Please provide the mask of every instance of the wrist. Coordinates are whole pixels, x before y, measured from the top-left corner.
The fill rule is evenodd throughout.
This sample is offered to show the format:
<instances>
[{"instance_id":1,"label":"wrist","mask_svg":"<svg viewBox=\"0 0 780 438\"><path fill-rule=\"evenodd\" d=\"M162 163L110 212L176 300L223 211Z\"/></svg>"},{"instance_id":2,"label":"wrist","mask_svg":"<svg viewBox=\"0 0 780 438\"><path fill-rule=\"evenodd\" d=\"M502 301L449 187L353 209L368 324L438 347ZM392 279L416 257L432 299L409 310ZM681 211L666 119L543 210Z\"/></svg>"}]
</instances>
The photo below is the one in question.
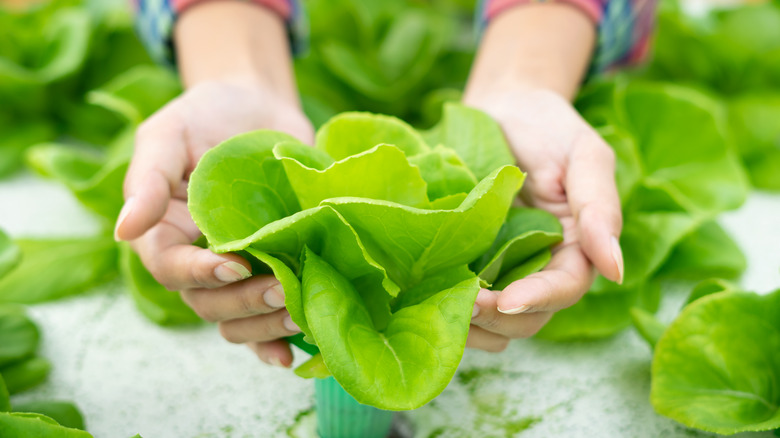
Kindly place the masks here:
<instances>
[{"instance_id":1,"label":"wrist","mask_svg":"<svg viewBox=\"0 0 780 438\"><path fill-rule=\"evenodd\" d=\"M463 95L463 102L467 105L477 108L483 108L491 106L498 102L510 100L524 100L526 96L541 95L555 95L561 98L567 98L557 87L551 86L542 82L534 80L534 78L526 78L507 75L502 75L487 83L478 83L471 81L467 86Z\"/></svg>"},{"instance_id":2,"label":"wrist","mask_svg":"<svg viewBox=\"0 0 780 438\"><path fill-rule=\"evenodd\" d=\"M503 90L524 91L547 90L570 100L575 96L586 71L595 44L596 30L592 20L577 9L567 4L549 3L533 3L515 7L502 13L490 22L483 37L465 92L467 96L496 93Z\"/></svg>"},{"instance_id":3,"label":"wrist","mask_svg":"<svg viewBox=\"0 0 780 438\"><path fill-rule=\"evenodd\" d=\"M284 99L297 104L298 98L293 74L291 54L285 24L280 16L267 8L253 4L230 0L200 2L186 9L179 18L174 29L174 40L179 71L186 89L204 82L219 82L267 89Z\"/></svg>"},{"instance_id":4,"label":"wrist","mask_svg":"<svg viewBox=\"0 0 780 438\"><path fill-rule=\"evenodd\" d=\"M531 108L539 105L544 106L550 103L562 104L570 106L571 102L568 97L563 95L557 90L547 87L530 83L506 81L508 82L494 84L490 87L485 87L481 89L471 89L474 91L464 93L463 104L484 111L499 120L516 115L519 108Z\"/></svg>"}]
</instances>

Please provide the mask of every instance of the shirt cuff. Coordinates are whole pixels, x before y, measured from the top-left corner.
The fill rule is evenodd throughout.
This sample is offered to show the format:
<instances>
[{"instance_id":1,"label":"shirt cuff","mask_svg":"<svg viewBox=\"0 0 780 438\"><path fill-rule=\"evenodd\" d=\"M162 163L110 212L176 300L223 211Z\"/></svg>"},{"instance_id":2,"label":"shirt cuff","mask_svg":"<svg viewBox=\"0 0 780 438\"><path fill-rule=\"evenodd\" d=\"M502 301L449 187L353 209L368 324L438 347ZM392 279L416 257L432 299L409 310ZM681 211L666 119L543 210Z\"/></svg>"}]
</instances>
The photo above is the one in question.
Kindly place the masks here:
<instances>
[{"instance_id":1,"label":"shirt cuff","mask_svg":"<svg viewBox=\"0 0 780 438\"><path fill-rule=\"evenodd\" d=\"M175 49L173 43L173 27L178 16L190 7L208 0L132 0L136 13L136 30L142 42L151 56L156 62L170 66L175 66ZM293 53L297 54L303 51L307 38L307 25L300 0L244 0L244 2L267 8L280 16L285 22Z\"/></svg>"},{"instance_id":2,"label":"shirt cuff","mask_svg":"<svg viewBox=\"0 0 780 438\"><path fill-rule=\"evenodd\" d=\"M597 41L589 71L590 75L606 72L619 67L641 63L647 58L650 46L650 40L655 24L655 13L658 0L480 0L477 15L477 23L481 32L492 19L509 9L522 4L552 2L569 4L579 9L594 22L598 29Z\"/></svg>"}]
</instances>

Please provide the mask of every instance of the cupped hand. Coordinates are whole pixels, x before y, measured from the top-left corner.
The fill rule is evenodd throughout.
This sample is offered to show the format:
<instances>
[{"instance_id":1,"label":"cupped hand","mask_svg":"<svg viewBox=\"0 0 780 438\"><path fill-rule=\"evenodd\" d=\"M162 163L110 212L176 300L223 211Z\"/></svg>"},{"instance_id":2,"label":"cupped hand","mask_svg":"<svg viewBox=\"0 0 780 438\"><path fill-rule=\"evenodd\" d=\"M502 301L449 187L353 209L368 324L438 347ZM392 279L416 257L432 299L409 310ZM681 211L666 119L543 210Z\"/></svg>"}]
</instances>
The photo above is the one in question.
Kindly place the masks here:
<instances>
[{"instance_id":1,"label":"cupped hand","mask_svg":"<svg viewBox=\"0 0 780 438\"><path fill-rule=\"evenodd\" d=\"M272 276L264 275L251 277L251 265L237 254L215 254L192 244L201 234L187 210L187 180L205 151L234 135L257 129L271 129L286 132L309 144L313 141L313 128L296 103L283 99L271 90L251 81L225 80L198 83L150 117L137 129L134 154L124 184L125 204L118 218L115 233L116 240L128 240L152 275L169 290L180 291L183 299L199 315L209 321L219 323L221 335L231 342L248 344L262 360L271 364L289 366L292 362L292 354L288 344L280 338L299 332L284 308L284 293L278 281Z\"/></svg>"},{"instance_id":2,"label":"cupped hand","mask_svg":"<svg viewBox=\"0 0 780 438\"><path fill-rule=\"evenodd\" d=\"M528 175L520 197L525 205L546 210L556 215L563 226L564 241L553 250L553 257L544 270L512 283L502 291L481 290L477 299L467 346L490 351L502 351L511 338L531 337L548 322L554 312L573 305L587 292L595 277L594 268L609 280L621 283L623 276L623 259L618 239L622 228L622 214L615 181L615 153L581 117L567 100L554 92L543 90L515 90L490 96L466 97L465 103L488 113L500 123L520 167Z\"/></svg>"}]
</instances>

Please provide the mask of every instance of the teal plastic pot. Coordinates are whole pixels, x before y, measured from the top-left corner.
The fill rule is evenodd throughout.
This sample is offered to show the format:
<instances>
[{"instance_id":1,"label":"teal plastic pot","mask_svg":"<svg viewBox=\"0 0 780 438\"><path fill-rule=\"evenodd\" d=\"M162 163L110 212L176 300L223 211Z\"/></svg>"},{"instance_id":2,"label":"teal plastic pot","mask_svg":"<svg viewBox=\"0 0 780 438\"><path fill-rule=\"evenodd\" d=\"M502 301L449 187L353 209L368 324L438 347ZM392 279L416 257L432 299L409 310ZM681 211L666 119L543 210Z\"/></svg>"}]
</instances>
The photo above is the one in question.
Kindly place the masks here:
<instances>
[{"instance_id":1,"label":"teal plastic pot","mask_svg":"<svg viewBox=\"0 0 780 438\"><path fill-rule=\"evenodd\" d=\"M385 438L389 433L395 412L381 410L373 407L361 404L345 391L333 377L325 379L315 379L315 398L317 417L317 430L320 438Z\"/></svg>"}]
</instances>

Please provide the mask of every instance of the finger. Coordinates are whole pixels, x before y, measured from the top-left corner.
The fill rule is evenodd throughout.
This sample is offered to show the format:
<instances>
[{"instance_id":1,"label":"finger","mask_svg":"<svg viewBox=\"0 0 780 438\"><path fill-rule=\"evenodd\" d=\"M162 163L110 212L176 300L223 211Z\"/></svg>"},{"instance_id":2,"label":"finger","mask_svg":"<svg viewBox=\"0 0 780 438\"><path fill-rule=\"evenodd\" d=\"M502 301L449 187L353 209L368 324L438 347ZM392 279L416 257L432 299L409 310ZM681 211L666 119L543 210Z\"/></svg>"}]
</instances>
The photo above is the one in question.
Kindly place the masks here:
<instances>
[{"instance_id":1,"label":"finger","mask_svg":"<svg viewBox=\"0 0 780 438\"><path fill-rule=\"evenodd\" d=\"M293 335L301 331L291 319L288 312L283 309L272 313L226 321L223 321L218 324L221 335L229 342L240 344L250 342L265 342Z\"/></svg>"},{"instance_id":2,"label":"finger","mask_svg":"<svg viewBox=\"0 0 780 438\"><path fill-rule=\"evenodd\" d=\"M552 312L539 312L511 315L505 314L498 311L498 298L502 292L496 292L483 289L479 293L475 307L475 309L479 309L472 318L471 324L491 333L512 339L517 338L527 338L536 334L549 320L552 316Z\"/></svg>"},{"instance_id":3,"label":"finger","mask_svg":"<svg viewBox=\"0 0 780 438\"><path fill-rule=\"evenodd\" d=\"M500 312L507 314L511 314L543 312L554 312L575 304L589 288L594 278L593 267L577 243L561 247L553 256L549 264L543 271L535 273L512 283L499 293L497 299L497 307Z\"/></svg>"},{"instance_id":4,"label":"finger","mask_svg":"<svg viewBox=\"0 0 780 438\"><path fill-rule=\"evenodd\" d=\"M282 286L273 275L259 275L242 281L214 289L203 288L184 290L181 293L183 300L202 318L210 322L214 322L234 319L261 314L267 314L284 307L284 294Z\"/></svg>"},{"instance_id":5,"label":"finger","mask_svg":"<svg viewBox=\"0 0 780 438\"><path fill-rule=\"evenodd\" d=\"M202 288L215 288L251 277L251 265L237 254L216 254L208 250L191 245L199 233L189 214L183 201L172 201L164 218L140 238L131 243L144 264L157 281L170 290L180 290Z\"/></svg>"},{"instance_id":6,"label":"finger","mask_svg":"<svg viewBox=\"0 0 780 438\"><path fill-rule=\"evenodd\" d=\"M534 169L528 173L524 182L520 195L521 198L525 204L538 208L543 209L559 217L571 215L570 207L567 202L567 198L564 183L564 171L560 166L550 163Z\"/></svg>"},{"instance_id":7,"label":"finger","mask_svg":"<svg viewBox=\"0 0 780 438\"><path fill-rule=\"evenodd\" d=\"M622 253L618 240L622 227L622 219L621 208L615 180L615 153L593 130L589 130L581 136L573 149L566 179L566 191L573 215L576 219L580 245L588 258L605 277L622 284L624 271Z\"/></svg>"},{"instance_id":8,"label":"finger","mask_svg":"<svg viewBox=\"0 0 780 438\"><path fill-rule=\"evenodd\" d=\"M281 339L265 342L251 342L246 344L258 357L262 361L271 365L288 368L292 365L293 359L293 355L288 342Z\"/></svg>"},{"instance_id":9,"label":"finger","mask_svg":"<svg viewBox=\"0 0 780 438\"><path fill-rule=\"evenodd\" d=\"M131 240L139 237L161 219L164 215L169 201L173 193L180 191L180 185L188 165L188 157L185 145L183 124L170 105L154 115L140 126L136 133L134 154L126 175L124 185L125 203L119 215L115 229L115 239L120 240Z\"/></svg>"},{"instance_id":10,"label":"finger","mask_svg":"<svg viewBox=\"0 0 780 438\"><path fill-rule=\"evenodd\" d=\"M501 352L505 350L509 343L510 339L504 336L498 335L485 330L479 327L472 325L467 338L466 347L471 348L478 349L490 352Z\"/></svg>"}]
</instances>

